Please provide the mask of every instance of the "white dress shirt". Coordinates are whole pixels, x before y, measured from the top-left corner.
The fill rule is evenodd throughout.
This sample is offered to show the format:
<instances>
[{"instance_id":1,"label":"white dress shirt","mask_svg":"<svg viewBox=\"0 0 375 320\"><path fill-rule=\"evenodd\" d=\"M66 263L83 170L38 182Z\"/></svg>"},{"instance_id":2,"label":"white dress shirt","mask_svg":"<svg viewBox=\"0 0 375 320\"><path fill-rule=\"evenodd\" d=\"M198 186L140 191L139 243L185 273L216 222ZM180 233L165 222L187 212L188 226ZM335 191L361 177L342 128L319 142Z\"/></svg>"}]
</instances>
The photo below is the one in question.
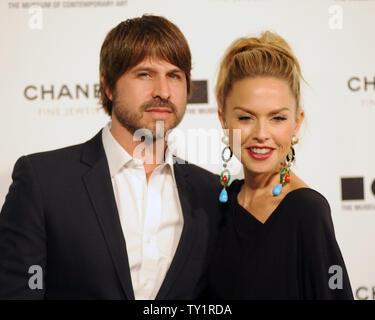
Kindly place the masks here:
<instances>
[{"instance_id":1,"label":"white dress shirt","mask_svg":"<svg viewBox=\"0 0 375 320\"><path fill-rule=\"evenodd\" d=\"M142 160L134 158L127 153L112 135L110 131L111 122L103 129L102 136L103 144L109 167L115 197L122 229L126 243L126 247L135 299L140 300L155 298L161 286L172 261L181 236L184 221L176 185L173 166L173 158L168 149L165 158L165 162L154 169L147 184L146 175Z\"/></svg>"}]
</instances>

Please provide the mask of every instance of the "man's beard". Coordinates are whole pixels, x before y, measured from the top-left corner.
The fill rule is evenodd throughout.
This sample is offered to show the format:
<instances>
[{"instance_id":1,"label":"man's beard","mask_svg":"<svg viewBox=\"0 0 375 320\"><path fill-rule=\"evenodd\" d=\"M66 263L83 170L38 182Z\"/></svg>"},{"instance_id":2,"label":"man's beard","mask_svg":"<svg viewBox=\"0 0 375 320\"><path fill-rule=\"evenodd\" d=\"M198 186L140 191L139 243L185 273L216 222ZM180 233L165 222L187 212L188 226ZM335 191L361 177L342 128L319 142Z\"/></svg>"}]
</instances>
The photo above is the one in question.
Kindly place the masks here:
<instances>
[{"instance_id":1,"label":"man's beard","mask_svg":"<svg viewBox=\"0 0 375 320\"><path fill-rule=\"evenodd\" d=\"M143 130L140 135L148 136L151 131L153 141L157 139L164 138L165 132L176 127L181 121L184 115L178 115L176 106L172 102L160 98L156 98L148 101L141 105L139 109L132 111L128 110L128 108L122 108L120 104L116 101L116 97L114 95L113 104L113 112L116 117L122 126L127 129L130 133L134 135L137 130ZM156 120L152 120L146 123L142 123L142 120L144 113L153 108L166 108L174 115L173 119L171 123L164 121L164 127L164 131L156 130ZM158 121L162 121L164 120L157 120Z\"/></svg>"}]
</instances>

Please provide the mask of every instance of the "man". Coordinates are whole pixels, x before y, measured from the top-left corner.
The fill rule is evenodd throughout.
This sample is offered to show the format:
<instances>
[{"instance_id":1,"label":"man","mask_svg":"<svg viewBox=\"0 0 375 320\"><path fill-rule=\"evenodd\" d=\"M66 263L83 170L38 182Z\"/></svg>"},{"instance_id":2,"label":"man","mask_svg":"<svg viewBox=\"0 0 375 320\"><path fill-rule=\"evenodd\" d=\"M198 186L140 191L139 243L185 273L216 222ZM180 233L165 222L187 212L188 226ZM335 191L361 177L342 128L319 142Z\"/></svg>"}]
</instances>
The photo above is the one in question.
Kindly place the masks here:
<instances>
[{"instance_id":1,"label":"man","mask_svg":"<svg viewBox=\"0 0 375 320\"><path fill-rule=\"evenodd\" d=\"M104 109L112 117L109 125L86 143L58 150L21 157L16 163L12 177L13 181L0 215L0 299L194 299L200 295L205 285L205 271L209 253L215 242L219 220L217 203L219 184L216 176L196 166L185 163L170 154L163 134L176 126L183 118L190 89L191 56L187 42L180 30L168 20L157 16L145 15L140 18L126 20L109 32L102 46L100 57L101 98ZM158 145L162 150L162 157L158 156Z\"/></svg>"}]
</instances>

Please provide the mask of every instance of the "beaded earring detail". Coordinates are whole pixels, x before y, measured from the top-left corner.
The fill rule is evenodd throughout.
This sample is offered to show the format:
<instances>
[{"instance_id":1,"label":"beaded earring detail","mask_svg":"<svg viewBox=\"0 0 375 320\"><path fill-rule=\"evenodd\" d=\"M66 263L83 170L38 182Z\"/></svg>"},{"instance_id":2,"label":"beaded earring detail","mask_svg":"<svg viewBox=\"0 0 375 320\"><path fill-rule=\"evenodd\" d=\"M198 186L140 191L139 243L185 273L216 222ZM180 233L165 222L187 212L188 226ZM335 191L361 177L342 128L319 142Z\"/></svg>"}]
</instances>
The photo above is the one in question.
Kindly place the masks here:
<instances>
[{"instance_id":1,"label":"beaded earring detail","mask_svg":"<svg viewBox=\"0 0 375 320\"><path fill-rule=\"evenodd\" d=\"M222 142L226 145L223 150L222 152L223 168L224 168L220 176L220 181L223 187L222 191L220 192L219 199L220 202L225 203L228 201L228 194L226 189L230 180L231 174L230 176L230 171L228 170L227 165L230 160L231 159L233 154L231 148L230 150L229 141L229 137L225 135L222 139ZM228 149L230 153L228 158L225 158L225 153Z\"/></svg>"},{"instance_id":2,"label":"beaded earring detail","mask_svg":"<svg viewBox=\"0 0 375 320\"><path fill-rule=\"evenodd\" d=\"M282 187L286 184L290 182L290 169L292 165L293 162L295 162L295 151L293 147L294 145L298 143L299 139L297 137L293 136L291 144L291 148L286 157L286 167L285 167L281 170L280 177L280 184L278 184L272 191L273 196L277 196L281 193Z\"/></svg>"}]
</instances>

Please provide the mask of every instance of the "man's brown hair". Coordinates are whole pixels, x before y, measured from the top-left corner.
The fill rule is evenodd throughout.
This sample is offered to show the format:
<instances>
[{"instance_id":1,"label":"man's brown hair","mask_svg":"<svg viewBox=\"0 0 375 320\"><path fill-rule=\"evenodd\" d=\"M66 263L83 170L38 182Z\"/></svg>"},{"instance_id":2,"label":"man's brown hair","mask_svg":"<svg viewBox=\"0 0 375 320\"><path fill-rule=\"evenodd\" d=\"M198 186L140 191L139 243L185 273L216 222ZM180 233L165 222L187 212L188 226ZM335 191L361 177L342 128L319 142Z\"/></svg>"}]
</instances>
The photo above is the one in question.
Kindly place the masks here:
<instances>
[{"instance_id":1,"label":"man's brown hair","mask_svg":"<svg viewBox=\"0 0 375 320\"><path fill-rule=\"evenodd\" d=\"M100 54L100 77L103 77L100 82L100 96L102 105L106 113L111 115L112 109L112 102L108 97L105 91L105 87L113 93L117 80L127 71L142 61L145 57L158 58L165 60L181 69L185 73L187 85L187 93L190 94L191 84L191 53L187 41L182 33L176 25L163 17L151 15L144 15L141 17L125 20L110 31L107 35L103 43Z\"/></svg>"}]
</instances>

